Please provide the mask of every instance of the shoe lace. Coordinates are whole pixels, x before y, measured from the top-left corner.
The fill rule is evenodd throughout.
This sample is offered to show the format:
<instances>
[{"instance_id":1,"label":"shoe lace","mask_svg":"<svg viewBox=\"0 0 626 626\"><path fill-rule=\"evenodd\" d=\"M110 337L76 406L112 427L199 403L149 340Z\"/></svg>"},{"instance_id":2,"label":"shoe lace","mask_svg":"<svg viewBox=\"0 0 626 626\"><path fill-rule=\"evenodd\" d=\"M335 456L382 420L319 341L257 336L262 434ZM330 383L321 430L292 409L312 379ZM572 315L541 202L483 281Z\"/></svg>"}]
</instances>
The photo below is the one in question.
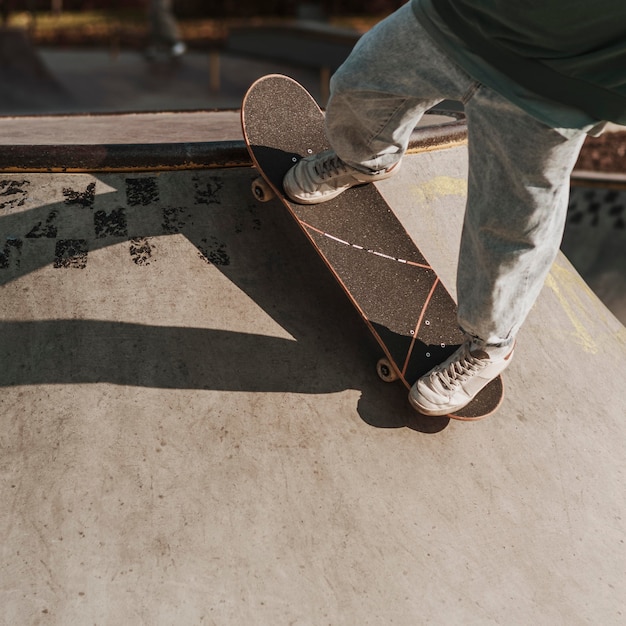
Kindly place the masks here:
<instances>
[{"instance_id":1,"label":"shoe lace","mask_svg":"<svg viewBox=\"0 0 626 626\"><path fill-rule=\"evenodd\" d=\"M318 177L322 180L329 178L334 175L337 176L347 172L346 166L336 154L330 154L330 155L316 164L314 169Z\"/></svg>"},{"instance_id":2,"label":"shoe lace","mask_svg":"<svg viewBox=\"0 0 626 626\"><path fill-rule=\"evenodd\" d=\"M443 389L451 392L454 391L467 380L487 365L489 359L475 357L467 346L457 360L452 361L447 367L432 373L431 377L436 379Z\"/></svg>"}]
</instances>

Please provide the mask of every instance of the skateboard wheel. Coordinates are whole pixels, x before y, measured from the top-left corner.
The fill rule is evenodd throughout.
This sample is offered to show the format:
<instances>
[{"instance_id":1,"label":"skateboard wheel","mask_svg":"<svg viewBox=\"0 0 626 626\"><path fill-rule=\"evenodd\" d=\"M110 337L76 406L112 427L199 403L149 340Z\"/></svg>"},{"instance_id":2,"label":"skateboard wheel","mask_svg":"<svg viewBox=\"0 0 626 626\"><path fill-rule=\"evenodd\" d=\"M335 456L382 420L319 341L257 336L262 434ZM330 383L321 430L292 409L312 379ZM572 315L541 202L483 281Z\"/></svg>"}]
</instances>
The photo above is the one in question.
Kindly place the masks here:
<instances>
[{"instance_id":1,"label":"skateboard wheel","mask_svg":"<svg viewBox=\"0 0 626 626\"><path fill-rule=\"evenodd\" d=\"M263 202L267 202L275 197L275 193L270 186L262 177L258 177L253 181L251 186L253 195L258 201Z\"/></svg>"},{"instance_id":2,"label":"skateboard wheel","mask_svg":"<svg viewBox=\"0 0 626 626\"><path fill-rule=\"evenodd\" d=\"M376 367L377 373L382 381L390 383L396 381L399 377L395 370L392 366L390 362L385 358L381 358L378 362Z\"/></svg>"}]
</instances>

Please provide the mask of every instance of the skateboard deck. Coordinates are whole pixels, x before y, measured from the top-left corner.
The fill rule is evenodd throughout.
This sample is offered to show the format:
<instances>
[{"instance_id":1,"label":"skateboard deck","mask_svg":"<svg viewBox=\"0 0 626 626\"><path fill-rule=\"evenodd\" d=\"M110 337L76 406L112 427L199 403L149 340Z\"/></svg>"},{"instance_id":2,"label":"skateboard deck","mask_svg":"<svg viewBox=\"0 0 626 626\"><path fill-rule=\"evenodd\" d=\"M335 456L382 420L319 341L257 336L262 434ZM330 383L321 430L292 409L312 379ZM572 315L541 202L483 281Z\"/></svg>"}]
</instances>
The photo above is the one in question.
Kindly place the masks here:
<instances>
[{"instance_id":1,"label":"skateboard deck","mask_svg":"<svg viewBox=\"0 0 626 626\"><path fill-rule=\"evenodd\" d=\"M291 214L352 302L377 341L384 355L377 367L379 375L385 381L400 380L407 389L421 376L452 354L463 340L456 318L456 305L434 271L373 184L351 188L333 200L315 205L302 205L291 202L283 193L282 182L285 173L302 157L328 149L324 128L324 114L310 94L293 79L280 75L267 75L253 83L244 97L241 112L242 129L252 160L262 177L253 182L253 191L258 199L264 201L276 195ZM470 404L448 417L464 420L477 420L494 412L502 402L503 390L502 380L498 376Z\"/></svg>"}]
</instances>

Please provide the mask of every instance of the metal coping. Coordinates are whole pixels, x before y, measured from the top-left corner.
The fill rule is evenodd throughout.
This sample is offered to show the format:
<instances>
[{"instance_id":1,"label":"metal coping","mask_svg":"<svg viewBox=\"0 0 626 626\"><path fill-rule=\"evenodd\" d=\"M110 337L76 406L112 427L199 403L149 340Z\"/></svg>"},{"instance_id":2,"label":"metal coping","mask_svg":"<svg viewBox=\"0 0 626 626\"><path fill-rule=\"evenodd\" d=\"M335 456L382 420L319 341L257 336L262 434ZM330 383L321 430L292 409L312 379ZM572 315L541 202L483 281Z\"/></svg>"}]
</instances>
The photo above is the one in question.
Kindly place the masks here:
<instances>
[{"instance_id":1,"label":"metal coping","mask_svg":"<svg viewBox=\"0 0 626 626\"><path fill-rule=\"evenodd\" d=\"M230 141L140 144L102 144L10 145L0 148L0 173L75 173L165 171L243 167L253 166L243 139ZM454 121L432 126L417 128L412 136L408 152L413 153L445 148L464 143L467 137L467 130L463 116L450 112L436 112L455 117Z\"/></svg>"},{"instance_id":2,"label":"metal coping","mask_svg":"<svg viewBox=\"0 0 626 626\"><path fill-rule=\"evenodd\" d=\"M621 190L626 189L626 174L618 173L600 172L579 170L575 170L572 174L571 179L572 186L583 187L596 187L606 189L610 189Z\"/></svg>"}]
</instances>

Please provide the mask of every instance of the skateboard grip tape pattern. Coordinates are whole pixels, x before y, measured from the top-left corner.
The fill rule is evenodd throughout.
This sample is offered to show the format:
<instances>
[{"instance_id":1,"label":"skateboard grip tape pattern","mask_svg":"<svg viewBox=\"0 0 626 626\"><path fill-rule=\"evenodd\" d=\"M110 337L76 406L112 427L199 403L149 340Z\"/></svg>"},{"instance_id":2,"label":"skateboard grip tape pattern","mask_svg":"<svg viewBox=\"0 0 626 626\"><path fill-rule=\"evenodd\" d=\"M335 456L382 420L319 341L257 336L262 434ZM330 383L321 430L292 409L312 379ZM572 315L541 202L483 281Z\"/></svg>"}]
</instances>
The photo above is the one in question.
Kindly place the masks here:
<instances>
[{"instance_id":1,"label":"skateboard grip tape pattern","mask_svg":"<svg viewBox=\"0 0 626 626\"><path fill-rule=\"evenodd\" d=\"M456 318L456 305L436 274L373 184L356 187L327 202L315 205L298 205L284 197L282 183L285 173L301 158L329 148L325 134L323 113L308 92L294 80L282 75L269 75L256 81L245 96L242 107L242 129L254 164L295 219L361 315L407 390L421 376L452 354L463 340ZM496 410L502 399L502 381L498 376L467 406L451 417L468 420L484 417Z\"/></svg>"}]
</instances>

